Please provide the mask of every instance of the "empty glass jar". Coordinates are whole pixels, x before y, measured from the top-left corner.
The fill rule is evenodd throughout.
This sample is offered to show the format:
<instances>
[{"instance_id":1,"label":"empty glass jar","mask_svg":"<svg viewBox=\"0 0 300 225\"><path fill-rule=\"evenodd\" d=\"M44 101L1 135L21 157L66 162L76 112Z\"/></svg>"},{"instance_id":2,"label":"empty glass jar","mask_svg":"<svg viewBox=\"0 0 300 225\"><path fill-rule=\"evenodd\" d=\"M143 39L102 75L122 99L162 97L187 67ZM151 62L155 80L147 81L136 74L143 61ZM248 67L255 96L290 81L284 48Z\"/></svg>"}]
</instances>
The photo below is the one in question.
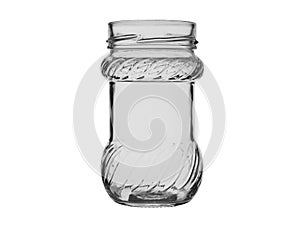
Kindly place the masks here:
<instances>
[{"instance_id":1,"label":"empty glass jar","mask_svg":"<svg viewBox=\"0 0 300 225\"><path fill-rule=\"evenodd\" d=\"M103 153L101 167L103 183L110 197L115 201L125 205L146 207L167 206L173 206L183 204L191 200L196 193L201 181L203 164L200 151L194 138L194 111L193 107L194 81L202 76L203 64L195 55L193 51L196 47L195 31L195 23L182 21L148 20L150 21L121 21L109 23L109 32L108 47L111 53L102 61L101 68L102 74L109 80L110 102L110 135L109 142Z\"/></svg>"}]
</instances>

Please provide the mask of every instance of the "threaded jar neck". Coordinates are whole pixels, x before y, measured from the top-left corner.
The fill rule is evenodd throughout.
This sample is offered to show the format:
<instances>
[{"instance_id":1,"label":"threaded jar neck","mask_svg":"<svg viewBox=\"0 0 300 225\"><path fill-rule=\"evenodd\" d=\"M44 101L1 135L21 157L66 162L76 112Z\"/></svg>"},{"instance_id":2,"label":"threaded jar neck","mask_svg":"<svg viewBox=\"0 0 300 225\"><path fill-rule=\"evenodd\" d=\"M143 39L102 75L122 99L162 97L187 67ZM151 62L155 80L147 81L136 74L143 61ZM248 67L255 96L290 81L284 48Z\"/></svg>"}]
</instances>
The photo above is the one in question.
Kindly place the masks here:
<instances>
[{"instance_id":1,"label":"threaded jar neck","mask_svg":"<svg viewBox=\"0 0 300 225\"><path fill-rule=\"evenodd\" d=\"M192 22L185 21L169 20L124 20L122 21L111 22L108 24L109 28L108 48L112 49L121 48L184 48L195 49L197 44L196 35L196 24Z\"/></svg>"}]
</instances>

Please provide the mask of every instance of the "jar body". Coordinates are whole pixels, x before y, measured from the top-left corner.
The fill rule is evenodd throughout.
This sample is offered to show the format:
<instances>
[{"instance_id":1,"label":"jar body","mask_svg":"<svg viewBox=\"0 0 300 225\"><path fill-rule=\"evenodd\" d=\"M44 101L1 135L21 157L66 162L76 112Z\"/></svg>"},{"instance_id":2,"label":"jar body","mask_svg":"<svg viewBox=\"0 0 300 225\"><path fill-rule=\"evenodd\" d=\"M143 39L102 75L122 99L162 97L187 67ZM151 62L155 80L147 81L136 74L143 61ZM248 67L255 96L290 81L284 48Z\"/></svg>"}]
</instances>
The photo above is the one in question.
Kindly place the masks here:
<instances>
[{"instance_id":1,"label":"jar body","mask_svg":"<svg viewBox=\"0 0 300 225\"><path fill-rule=\"evenodd\" d=\"M194 121L193 96L194 80L200 76L202 71L201 61L195 56L191 50L173 49L128 50L111 51L110 55L103 60L102 67L102 73L109 80L110 100L110 140L103 154L101 166L103 183L110 197L116 202L131 206L151 207L162 206L174 206L189 202L195 194L201 182L202 172L202 160L200 151L194 139Z\"/></svg>"}]
</instances>

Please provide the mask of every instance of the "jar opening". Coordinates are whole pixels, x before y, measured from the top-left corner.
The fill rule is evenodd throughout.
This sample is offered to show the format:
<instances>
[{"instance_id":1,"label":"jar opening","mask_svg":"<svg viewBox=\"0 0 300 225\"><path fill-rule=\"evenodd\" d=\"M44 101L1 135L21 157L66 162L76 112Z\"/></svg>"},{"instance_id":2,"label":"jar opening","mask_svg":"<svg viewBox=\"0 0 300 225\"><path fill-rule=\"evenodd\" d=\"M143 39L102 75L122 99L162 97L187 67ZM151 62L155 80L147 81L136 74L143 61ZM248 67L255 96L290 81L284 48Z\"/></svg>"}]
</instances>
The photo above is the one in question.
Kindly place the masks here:
<instances>
[{"instance_id":1,"label":"jar opening","mask_svg":"<svg viewBox=\"0 0 300 225\"><path fill-rule=\"evenodd\" d=\"M117 21L108 23L109 29L108 48L112 49L115 48L186 48L195 49L197 44L196 35L196 24L192 22L185 21L171 20L125 20L121 21Z\"/></svg>"}]
</instances>

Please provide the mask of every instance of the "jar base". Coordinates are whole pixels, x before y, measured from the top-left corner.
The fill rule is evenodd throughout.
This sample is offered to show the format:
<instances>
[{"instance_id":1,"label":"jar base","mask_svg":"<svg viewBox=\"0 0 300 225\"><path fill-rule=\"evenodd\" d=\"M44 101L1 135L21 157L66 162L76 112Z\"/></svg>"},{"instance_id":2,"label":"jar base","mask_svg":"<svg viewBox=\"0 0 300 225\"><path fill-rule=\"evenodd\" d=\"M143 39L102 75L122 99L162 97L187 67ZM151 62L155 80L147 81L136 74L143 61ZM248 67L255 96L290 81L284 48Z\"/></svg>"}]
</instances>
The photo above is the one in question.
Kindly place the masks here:
<instances>
[{"instance_id":1,"label":"jar base","mask_svg":"<svg viewBox=\"0 0 300 225\"><path fill-rule=\"evenodd\" d=\"M178 189L174 188L167 191L156 191L152 192L146 191L136 191L122 190L118 188L111 186L105 186L108 193L111 198L117 203L128 206L135 207L152 207L150 208L159 207L171 207L181 205L189 202L193 197L196 194L197 188L192 189L189 191L182 189Z\"/></svg>"},{"instance_id":2,"label":"jar base","mask_svg":"<svg viewBox=\"0 0 300 225\"><path fill-rule=\"evenodd\" d=\"M171 207L177 206L180 205L187 203L191 200L191 198L179 201L175 200L177 199L177 195L174 195L168 196L164 198L148 199L143 199L139 197L141 196L130 195L129 200L127 201L121 201L123 200L113 198L114 201L119 204L128 206L133 207L152 208Z\"/></svg>"},{"instance_id":3,"label":"jar base","mask_svg":"<svg viewBox=\"0 0 300 225\"><path fill-rule=\"evenodd\" d=\"M156 202L150 203L149 202L145 203L141 203L127 202L117 200L113 200L117 203L123 205L132 207L149 208L157 208L172 207L181 205L189 202L191 200L179 202L173 203L160 203Z\"/></svg>"}]
</instances>

